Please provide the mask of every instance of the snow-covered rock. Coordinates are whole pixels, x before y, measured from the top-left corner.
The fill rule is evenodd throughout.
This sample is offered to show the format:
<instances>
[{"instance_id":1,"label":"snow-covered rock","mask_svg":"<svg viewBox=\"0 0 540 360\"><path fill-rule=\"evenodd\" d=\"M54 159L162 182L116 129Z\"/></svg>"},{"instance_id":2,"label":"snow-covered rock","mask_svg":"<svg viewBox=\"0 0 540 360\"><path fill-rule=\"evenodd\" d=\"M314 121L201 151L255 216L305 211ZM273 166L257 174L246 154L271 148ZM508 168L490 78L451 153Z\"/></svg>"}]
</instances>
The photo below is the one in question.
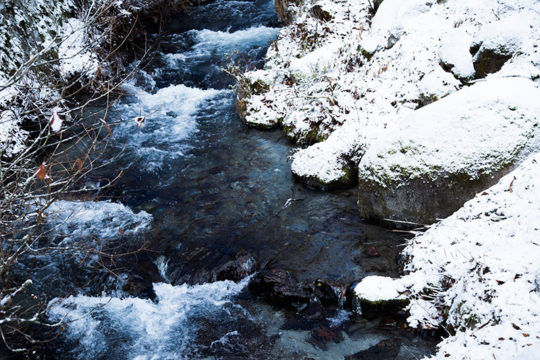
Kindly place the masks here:
<instances>
[{"instance_id":1,"label":"snow-covered rock","mask_svg":"<svg viewBox=\"0 0 540 360\"><path fill-rule=\"evenodd\" d=\"M402 279L394 279L382 276L369 276L362 279L353 289L354 295L352 303L355 311L364 317L368 318L373 317L382 313L394 313L404 308L409 304L409 300L405 294L407 290L403 284Z\"/></svg>"},{"instance_id":2,"label":"snow-covered rock","mask_svg":"<svg viewBox=\"0 0 540 360\"><path fill-rule=\"evenodd\" d=\"M268 50L266 67L255 74L269 85L268 91L246 95L242 100L243 116L247 124L264 128L282 126L292 140L303 146L312 146L301 149L294 154L292 171L300 180L325 188L350 182L342 182L345 173L338 168L355 168L367 149L381 137L381 131L386 130L391 133L395 123L411 110L427 105L459 90L473 78L483 77L522 76L534 80L540 76L540 58L537 45L540 41L538 6L536 0L503 0L496 2L489 0L406 1L384 0L373 17L371 10L372 1L307 0L303 2L279 1L292 15L287 26L282 29L276 41ZM490 55L494 49L504 54L504 61L498 61ZM348 129L335 137L331 135L343 126ZM327 12L328 16L316 15L321 11Z\"/></svg>"},{"instance_id":3,"label":"snow-covered rock","mask_svg":"<svg viewBox=\"0 0 540 360\"><path fill-rule=\"evenodd\" d=\"M409 323L415 327L432 328L443 324L454 335L442 341L435 359L530 359L534 348L538 349L540 329L540 268L538 264L540 257L540 154L536 153L530 156L515 170L501 179L496 185L478 194L458 211L423 234L409 241L404 253L412 259L405 268L410 274L401 279L402 284L412 292Z\"/></svg>"},{"instance_id":4,"label":"snow-covered rock","mask_svg":"<svg viewBox=\"0 0 540 360\"><path fill-rule=\"evenodd\" d=\"M535 82L521 78L495 78L477 83L430 105L408 113L398 119L398 124L371 145L360 162L359 169L359 204L363 217L370 218L402 220L427 224L450 215L475 194L493 184L526 154L540 147L540 90Z\"/></svg>"}]
</instances>

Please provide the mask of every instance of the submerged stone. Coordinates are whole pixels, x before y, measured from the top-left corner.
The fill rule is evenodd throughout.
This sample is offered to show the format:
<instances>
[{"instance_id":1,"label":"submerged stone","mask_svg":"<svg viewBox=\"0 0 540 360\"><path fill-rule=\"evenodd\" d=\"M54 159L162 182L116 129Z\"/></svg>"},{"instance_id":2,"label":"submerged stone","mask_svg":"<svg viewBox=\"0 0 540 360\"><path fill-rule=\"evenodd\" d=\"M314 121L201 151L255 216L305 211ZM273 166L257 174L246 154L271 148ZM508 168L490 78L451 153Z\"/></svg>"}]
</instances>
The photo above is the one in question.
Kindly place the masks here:
<instances>
[{"instance_id":1,"label":"submerged stone","mask_svg":"<svg viewBox=\"0 0 540 360\"><path fill-rule=\"evenodd\" d=\"M399 352L401 345L399 340L394 338L384 340L366 350L361 351L349 356L345 357L346 360L374 360L381 359L379 360L395 359Z\"/></svg>"}]
</instances>

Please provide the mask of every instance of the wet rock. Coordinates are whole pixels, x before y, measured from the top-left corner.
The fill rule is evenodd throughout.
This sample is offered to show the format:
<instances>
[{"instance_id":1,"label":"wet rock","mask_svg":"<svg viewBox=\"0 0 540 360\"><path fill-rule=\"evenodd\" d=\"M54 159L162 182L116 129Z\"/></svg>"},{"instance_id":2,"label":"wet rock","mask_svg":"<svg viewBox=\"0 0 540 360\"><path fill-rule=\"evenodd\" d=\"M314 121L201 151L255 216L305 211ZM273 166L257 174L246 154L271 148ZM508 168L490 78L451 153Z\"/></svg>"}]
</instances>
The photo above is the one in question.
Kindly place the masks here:
<instances>
[{"instance_id":1,"label":"wet rock","mask_svg":"<svg viewBox=\"0 0 540 360\"><path fill-rule=\"evenodd\" d=\"M150 256L145 253L140 253L136 256L130 256L123 258L120 257L117 261L115 271L122 272L126 269L130 270L128 273L123 285L122 290L134 297L154 299L155 295L152 284L163 281L155 264L151 260Z\"/></svg>"},{"instance_id":2,"label":"wet rock","mask_svg":"<svg viewBox=\"0 0 540 360\"><path fill-rule=\"evenodd\" d=\"M310 288L313 293L321 302L325 307L332 307L334 308L340 306L345 293L344 287L338 284L331 284L322 280L317 280L314 285L310 286Z\"/></svg>"},{"instance_id":3,"label":"wet rock","mask_svg":"<svg viewBox=\"0 0 540 360\"><path fill-rule=\"evenodd\" d=\"M498 72L503 66L506 62L512 58L512 53L507 51L503 48L492 49L481 47L475 55L473 59L473 63L476 74L476 78L483 78L492 73ZM474 51L474 48L471 50Z\"/></svg>"},{"instance_id":4,"label":"wet rock","mask_svg":"<svg viewBox=\"0 0 540 360\"><path fill-rule=\"evenodd\" d=\"M239 281L250 275L256 271L258 267L258 262L252 254L246 253L240 253L235 259L231 260L220 266L213 271L215 275L215 279L218 281L225 280Z\"/></svg>"},{"instance_id":5,"label":"wet rock","mask_svg":"<svg viewBox=\"0 0 540 360\"><path fill-rule=\"evenodd\" d=\"M169 267L167 276L173 285L186 283L193 284L198 284L226 280L239 281L258 270L258 262L255 256L246 252L241 252L237 254L228 253L225 249L209 249L204 247L200 247L189 251L178 252L176 256L172 256L169 262Z\"/></svg>"},{"instance_id":6,"label":"wet rock","mask_svg":"<svg viewBox=\"0 0 540 360\"><path fill-rule=\"evenodd\" d=\"M332 15L329 12L325 10L319 5L316 5L311 8L311 12L314 17L324 22L327 22L333 19Z\"/></svg>"},{"instance_id":7,"label":"wet rock","mask_svg":"<svg viewBox=\"0 0 540 360\"><path fill-rule=\"evenodd\" d=\"M371 347L366 350L361 351L352 355L344 357L347 360L389 360L394 359L398 356L401 345L400 340L393 338L391 339L383 340L376 345Z\"/></svg>"},{"instance_id":8,"label":"wet rock","mask_svg":"<svg viewBox=\"0 0 540 360\"><path fill-rule=\"evenodd\" d=\"M378 251L375 246L368 246L364 251L365 256L370 257L380 257L380 253Z\"/></svg>"},{"instance_id":9,"label":"wet rock","mask_svg":"<svg viewBox=\"0 0 540 360\"><path fill-rule=\"evenodd\" d=\"M315 319L319 320L324 318L326 314L326 310L322 303L317 297L313 296L310 300L309 304L299 311L299 316L300 314L302 319L315 320Z\"/></svg>"},{"instance_id":10,"label":"wet rock","mask_svg":"<svg viewBox=\"0 0 540 360\"><path fill-rule=\"evenodd\" d=\"M343 336L340 330L333 330L329 328L319 324L319 326L315 328L311 331L311 338L309 342L315 346L320 348L324 350L327 348L327 343L338 343L343 340Z\"/></svg>"},{"instance_id":11,"label":"wet rock","mask_svg":"<svg viewBox=\"0 0 540 360\"><path fill-rule=\"evenodd\" d=\"M129 275L124 286L123 286L122 290L131 296L141 298L151 299L155 299L156 295L152 287L152 282L150 282L146 279L139 275Z\"/></svg>"},{"instance_id":12,"label":"wet rock","mask_svg":"<svg viewBox=\"0 0 540 360\"><path fill-rule=\"evenodd\" d=\"M250 282L248 286L250 292L257 296L262 296L268 302L274 305L288 307L294 307L300 304L307 304L310 302L311 292L309 288L299 283L292 273L281 269L274 269L270 270L264 270L258 273Z\"/></svg>"},{"instance_id":13,"label":"wet rock","mask_svg":"<svg viewBox=\"0 0 540 360\"><path fill-rule=\"evenodd\" d=\"M389 226L399 228L412 228L433 223L440 219L446 218L461 207L465 202L484 189L489 187L510 170L510 165L506 168L489 173L483 174L476 178L472 176L462 173L441 172L437 179L432 179L428 176L421 176L416 179L408 179L397 185L380 187L363 178L359 182L359 203L360 213L363 218L379 221Z\"/></svg>"},{"instance_id":14,"label":"wet rock","mask_svg":"<svg viewBox=\"0 0 540 360\"><path fill-rule=\"evenodd\" d=\"M270 343L261 344L260 340L263 335L261 327L253 321L240 317L236 317L234 322L228 321L226 317L222 319L201 318L197 321L201 322L196 334L196 343L200 345L199 350L201 355L213 357L232 359L248 358L253 357L259 358L267 347L271 346L274 339L268 339Z\"/></svg>"},{"instance_id":15,"label":"wet rock","mask_svg":"<svg viewBox=\"0 0 540 360\"><path fill-rule=\"evenodd\" d=\"M291 5L297 5L301 4L302 0L275 0L274 5L276 13L280 21L286 24L291 24L295 16L295 12L291 10Z\"/></svg>"},{"instance_id":16,"label":"wet rock","mask_svg":"<svg viewBox=\"0 0 540 360\"><path fill-rule=\"evenodd\" d=\"M268 303L282 307L295 309L298 314L308 319L323 318L327 312L343 307L346 302L346 286L321 280L300 282L291 272L281 269L269 269L261 271L255 275L248 286L249 291L256 296L264 298Z\"/></svg>"},{"instance_id":17,"label":"wet rock","mask_svg":"<svg viewBox=\"0 0 540 360\"><path fill-rule=\"evenodd\" d=\"M400 279L396 279L380 276L368 276L355 285L353 291L352 308L357 314L367 319L373 319L380 316L389 315L398 315L409 303L409 299L403 294L406 290Z\"/></svg>"}]
</instances>

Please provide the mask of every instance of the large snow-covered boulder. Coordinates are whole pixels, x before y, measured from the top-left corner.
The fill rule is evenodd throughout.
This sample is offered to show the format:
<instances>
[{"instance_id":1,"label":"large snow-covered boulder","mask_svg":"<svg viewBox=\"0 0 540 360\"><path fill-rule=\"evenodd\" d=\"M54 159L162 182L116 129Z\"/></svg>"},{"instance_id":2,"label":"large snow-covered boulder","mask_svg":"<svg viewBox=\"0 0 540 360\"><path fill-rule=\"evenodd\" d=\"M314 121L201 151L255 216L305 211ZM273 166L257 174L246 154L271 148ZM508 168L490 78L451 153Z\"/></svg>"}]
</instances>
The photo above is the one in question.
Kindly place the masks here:
<instances>
[{"instance_id":1,"label":"large snow-covered boulder","mask_svg":"<svg viewBox=\"0 0 540 360\"><path fill-rule=\"evenodd\" d=\"M540 89L533 81L521 78L494 78L473 85L425 107L402 116L395 127L373 142L359 164L359 205L363 216L367 218L401 220L427 224L450 215L476 193L492 185L519 162L520 158L538 147L540 131Z\"/></svg>"}]
</instances>

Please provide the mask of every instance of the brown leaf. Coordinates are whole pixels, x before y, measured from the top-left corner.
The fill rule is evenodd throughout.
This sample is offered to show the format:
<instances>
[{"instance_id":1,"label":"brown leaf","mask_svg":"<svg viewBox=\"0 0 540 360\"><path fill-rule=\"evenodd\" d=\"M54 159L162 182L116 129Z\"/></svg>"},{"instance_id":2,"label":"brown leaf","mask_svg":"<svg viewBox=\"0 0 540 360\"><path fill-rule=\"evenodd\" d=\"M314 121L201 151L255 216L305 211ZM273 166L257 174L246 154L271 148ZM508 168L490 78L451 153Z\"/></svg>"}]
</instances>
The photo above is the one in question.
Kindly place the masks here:
<instances>
[{"instance_id":1,"label":"brown leaf","mask_svg":"<svg viewBox=\"0 0 540 360\"><path fill-rule=\"evenodd\" d=\"M101 122L104 126L108 132L110 137L113 138L114 138L112 130L105 120L101 119L100 120Z\"/></svg>"},{"instance_id":2,"label":"brown leaf","mask_svg":"<svg viewBox=\"0 0 540 360\"><path fill-rule=\"evenodd\" d=\"M525 337L529 337L530 335L527 333L526 333L521 334Z\"/></svg>"},{"instance_id":3,"label":"brown leaf","mask_svg":"<svg viewBox=\"0 0 540 360\"><path fill-rule=\"evenodd\" d=\"M40 166L36 172L36 177L40 180L44 180L47 174L46 171L45 162L43 162Z\"/></svg>"},{"instance_id":4,"label":"brown leaf","mask_svg":"<svg viewBox=\"0 0 540 360\"><path fill-rule=\"evenodd\" d=\"M78 170L81 170L82 168L82 161L79 157L76 162L76 163Z\"/></svg>"},{"instance_id":5,"label":"brown leaf","mask_svg":"<svg viewBox=\"0 0 540 360\"><path fill-rule=\"evenodd\" d=\"M513 187L514 181L516 178L514 177L511 182L508 190L509 190L510 193L514 192L513 191Z\"/></svg>"}]
</instances>

